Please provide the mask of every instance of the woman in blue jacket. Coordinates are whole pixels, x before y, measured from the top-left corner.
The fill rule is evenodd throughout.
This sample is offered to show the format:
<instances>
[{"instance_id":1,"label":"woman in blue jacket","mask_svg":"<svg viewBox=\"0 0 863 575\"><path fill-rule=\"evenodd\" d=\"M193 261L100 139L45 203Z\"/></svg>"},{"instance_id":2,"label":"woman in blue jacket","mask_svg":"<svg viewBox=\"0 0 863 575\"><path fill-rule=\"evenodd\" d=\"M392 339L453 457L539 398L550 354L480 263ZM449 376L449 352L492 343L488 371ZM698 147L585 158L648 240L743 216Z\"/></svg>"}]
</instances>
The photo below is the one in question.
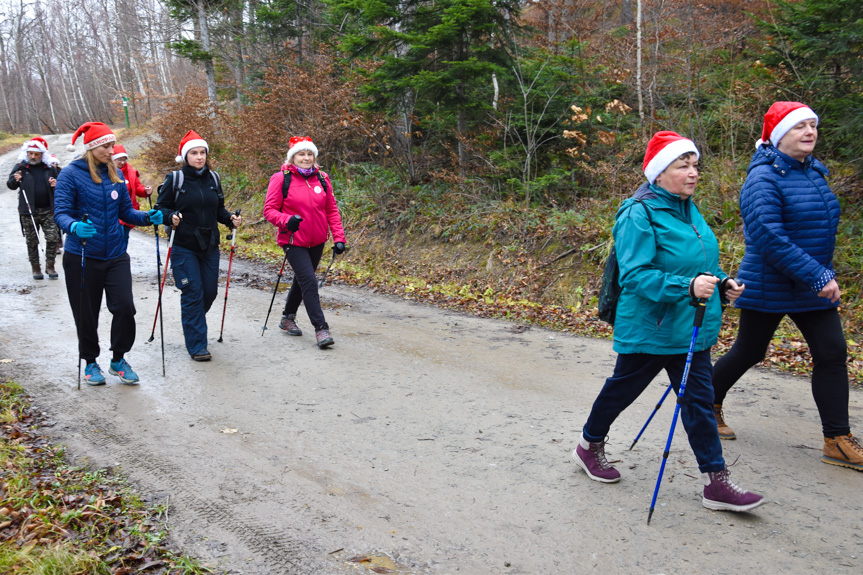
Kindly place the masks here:
<instances>
[{"instance_id":1,"label":"woman in blue jacket","mask_svg":"<svg viewBox=\"0 0 863 575\"><path fill-rule=\"evenodd\" d=\"M647 387L660 372L665 370L675 390L679 388L692 335L695 310L689 303L695 298L707 300L705 314L695 347L681 409L682 420L702 475L704 506L715 510L747 511L763 503L763 496L742 490L731 481L723 457L712 408L711 365L710 348L716 342L721 323L720 294L732 301L744 290L718 268L718 241L691 200L698 178L698 151L693 142L673 132L656 133L649 143L644 162L644 172L648 182L620 207L613 232L620 273L621 293L618 302L614 327L614 349L618 355L613 375L607 379L594 404L572 458L593 480L609 483L620 481L620 473L608 463L604 452L605 439L613 422Z\"/></svg>"},{"instance_id":2,"label":"woman in blue jacket","mask_svg":"<svg viewBox=\"0 0 863 575\"><path fill-rule=\"evenodd\" d=\"M137 225L161 224L163 215L155 210L145 212L134 210L123 177L119 176L111 158L116 137L104 123L87 122L74 133L72 143L82 134L86 152L59 173L55 189L54 220L68 236L63 257L66 286L79 340L79 357L85 360L85 377L88 385L104 385L105 378L97 361L100 351L97 329L103 291L112 316L111 337L112 358L109 372L127 384L138 384L139 378L124 357L134 343L136 330L130 261L120 220Z\"/></svg>"},{"instance_id":3,"label":"woman in blue jacket","mask_svg":"<svg viewBox=\"0 0 863 575\"><path fill-rule=\"evenodd\" d=\"M714 409L721 438L733 439L737 436L724 421L722 410L727 392L748 369L763 360L774 333L783 317L787 315L800 330L808 345L813 358L812 391L820 415L824 440L822 462L863 471L863 445L851 434L849 419L849 389L846 342L837 308L841 294L833 268L833 258L841 206L826 181L828 169L811 155L817 141L818 117L810 108L799 102L775 102L765 115L762 137L748 169L748 175L740 194L740 206L744 224L745 252L738 274L748 288L735 304L741 310L738 336L731 350L716 362L713 381L715 394Z\"/></svg>"}]
</instances>

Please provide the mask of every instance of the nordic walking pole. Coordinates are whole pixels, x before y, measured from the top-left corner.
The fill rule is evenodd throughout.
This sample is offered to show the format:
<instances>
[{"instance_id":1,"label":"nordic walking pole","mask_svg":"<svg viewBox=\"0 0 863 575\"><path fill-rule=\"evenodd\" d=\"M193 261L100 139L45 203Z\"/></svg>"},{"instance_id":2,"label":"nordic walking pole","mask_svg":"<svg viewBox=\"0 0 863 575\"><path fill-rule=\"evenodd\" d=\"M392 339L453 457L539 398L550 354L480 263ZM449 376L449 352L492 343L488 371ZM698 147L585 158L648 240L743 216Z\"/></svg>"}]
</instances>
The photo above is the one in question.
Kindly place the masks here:
<instances>
[{"instance_id":1,"label":"nordic walking pole","mask_svg":"<svg viewBox=\"0 0 863 575\"><path fill-rule=\"evenodd\" d=\"M84 289L85 285L84 281L85 277L85 258L86 238L81 238L81 286L79 298L78 319L82 321L83 304L84 296ZM80 349L80 333L79 336L79 348L78 371L78 383L77 387L80 392L81 374L81 363L82 359ZM85 212L82 219L83 223L88 223L88 216Z\"/></svg>"},{"instance_id":2,"label":"nordic walking pole","mask_svg":"<svg viewBox=\"0 0 863 575\"><path fill-rule=\"evenodd\" d=\"M668 395L673 386L669 385L666 389L664 393L655 407L653 411L643 426L635 439L632 443L629 449L631 451L642 435L655 415L662 405L665 399Z\"/></svg>"},{"instance_id":3,"label":"nordic walking pole","mask_svg":"<svg viewBox=\"0 0 863 575\"><path fill-rule=\"evenodd\" d=\"M330 270L334 263L336 256L335 248L334 246L332 255L331 260L322 277L319 282L319 288L323 287L324 284ZM344 252L346 252L351 248L346 247Z\"/></svg>"},{"instance_id":4,"label":"nordic walking pole","mask_svg":"<svg viewBox=\"0 0 863 575\"><path fill-rule=\"evenodd\" d=\"M38 227L35 221L34 215L25 190L23 188L19 190L23 196L30 216L31 222L33 226L37 241L37 249L42 247L39 240ZM19 170L17 174L21 174L21 170Z\"/></svg>"},{"instance_id":5,"label":"nordic walking pole","mask_svg":"<svg viewBox=\"0 0 863 575\"><path fill-rule=\"evenodd\" d=\"M672 387L669 385L660 399L655 408L631 445L629 450L632 450L635 445L645 431L652 419L663 403L670 391ZM724 290L720 294L722 307L723 311L731 303L725 296ZM730 275L727 279L732 279L739 286L744 285L741 279L738 277L731 278Z\"/></svg>"},{"instance_id":6,"label":"nordic walking pole","mask_svg":"<svg viewBox=\"0 0 863 575\"><path fill-rule=\"evenodd\" d=\"M167 269L169 264L172 247L176 230L176 226L174 226L169 237L168 250L166 256L165 268L161 278L156 314L154 321L153 328L148 343L153 341L154 337L156 320L161 317L160 315L163 291L165 282L167 275ZM165 377L164 341L163 332L162 329L161 336L162 359L163 373L163 377Z\"/></svg>"},{"instance_id":7,"label":"nordic walking pole","mask_svg":"<svg viewBox=\"0 0 863 575\"><path fill-rule=\"evenodd\" d=\"M233 256L234 258L237 230L233 229L228 239L231 239L231 246L228 270L227 271L226 286L220 335L217 341L221 343L223 340L223 334L225 317L231 271ZM235 215L240 217L241 210L236 210Z\"/></svg>"},{"instance_id":8,"label":"nordic walking pole","mask_svg":"<svg viewBox=\"0 0 863 575\"><path fill-rule=\"evenodd\" d=\"M153 227L156 241L157 263L157 283L161 285L161 268L160 243L158 229L158 225L154 224ZM164 339L163 316L157 312L159 318L160 330L160 337L162 341L163 376L164 374ZM150 209L152 209L152 203L149 195L148 198L148 204ZM152 341L152 333L149 341Z\"/></svg>"},{"instance_id":9,"label":"nordic walking pole","mask_svg":"<svg viewBox=\"0 0 863 575\"><path fill-rule=\"evenodd\" d=\"M267 329L266 325L275 299L278 288L288 257L289 248L291 247L295 230L292 230L289 238L289 242L285 249L285 255L278 275L270 305L267 314L262 330L262 338ZM302 218L296 215L291 218L298 218L297 229Z\"/></svg>"},{"instance_id":10,"label":"nordic walking pole","mask_svg":"<svg viewBox=\"0 0 863 575\"><path fill-rule=\"evenodd\" d=\"M675 408L672 424L666 444L661 465L649 511L647 522L649 525L655 506L664 470L668 457L680 409L682 403L690 368L699 329L701 327L706 309L707 299L693 299L691 305L696 307L693 332L679 389L677 402Z\"/></svg>"}]
</instances>

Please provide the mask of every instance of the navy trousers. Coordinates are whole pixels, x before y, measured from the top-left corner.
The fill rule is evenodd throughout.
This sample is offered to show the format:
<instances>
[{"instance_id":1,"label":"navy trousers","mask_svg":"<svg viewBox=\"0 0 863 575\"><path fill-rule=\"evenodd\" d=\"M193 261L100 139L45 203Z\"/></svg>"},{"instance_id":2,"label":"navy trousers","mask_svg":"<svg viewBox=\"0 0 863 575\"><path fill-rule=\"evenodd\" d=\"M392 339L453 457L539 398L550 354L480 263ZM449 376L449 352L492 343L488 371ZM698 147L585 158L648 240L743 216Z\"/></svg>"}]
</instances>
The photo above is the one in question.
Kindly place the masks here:
<instances>
[{"instance_id":1,"label":"navy trousers","mask_svg":"<svg viewBox=\"0 0 863 575\"><path fill-rule=\"evenodd\" d=\"M661 371L665 370L674 389L678 393L687 354L665 355L635 354L619 354L613 375L608 378L593 405L589 418L583 429L585 439L591 442L602 442L610 430L611 425L624 410L635 401ZM725 466L713 408L712 367L709 350L694 353L681 407L681 418L701 473L721 471Z\"/></svg>"},{"instance_id":2,"label":"navy trousers","mask_svg":"<svg viewBox=\"0 0 863 575\"><path fill-rule=\"evenodd\" d=\"M217 296L220 252L217 247L204 252L200 252L174 245L172 250L171 259L172 270L176 287L181 290L181 316L186 348L190 355L201 353L207 349L207 330L206 315Z\"/></svg>"}]
</instances>

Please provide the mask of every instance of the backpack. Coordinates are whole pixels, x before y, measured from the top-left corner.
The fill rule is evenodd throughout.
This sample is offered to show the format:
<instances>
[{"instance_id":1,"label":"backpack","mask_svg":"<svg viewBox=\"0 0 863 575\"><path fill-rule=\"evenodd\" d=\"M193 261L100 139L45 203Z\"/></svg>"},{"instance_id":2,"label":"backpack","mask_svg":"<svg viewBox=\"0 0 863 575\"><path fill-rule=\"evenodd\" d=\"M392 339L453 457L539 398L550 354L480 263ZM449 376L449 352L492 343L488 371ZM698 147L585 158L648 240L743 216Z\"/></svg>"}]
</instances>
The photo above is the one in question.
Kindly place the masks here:
<instances>
[{"instance_id":1,"label":"backpack","mask_svg":"<svg viewBox=\"0 0 863 575\"><path fill-rule=\"evenodd\" d=\"M183 192L182 187L184 180L183 170L171 171L173 192L174 191L175 196L174 201L175 208L180 193ZM222 191L219 174L211 169L210 172L216 185L217 193L220 199L224 199L223 191ZM157 187L157 192L161 197L161 192L164 185L164 182ZM166 230L171 230L173 226L167 222L163 224Z\"/></svg>"},{"instance_id":2,"label":"backpack","mask_svg":"<svg viewBox=\"0 0 863 575\"><path fill-rule=\"evenodd\" d=\"M603 273L601 286L598 300L598 317L613 326L615 320L617 304L622 290L619 282L620 272L616 253L616 249L613 245L611 251L607 259ZM641 199L634 200L644 206L649 223L653 227L653 222L650 214L650 210Z\"/></svg>"},{"instance_id":3,"label":"backpack","mask_svg":"<svg viewBox=\"0 0 863 575\"><path fill-rule=\"evenodd\" d=\"M283 181L282 188L283 202L287 198L292 176L291 170L283 170ZM318 172L319 176L319 180L322 184L323 189L326 194L328 190L327 187L328 175L319 169Z\"/></svg>"}]
</instances>

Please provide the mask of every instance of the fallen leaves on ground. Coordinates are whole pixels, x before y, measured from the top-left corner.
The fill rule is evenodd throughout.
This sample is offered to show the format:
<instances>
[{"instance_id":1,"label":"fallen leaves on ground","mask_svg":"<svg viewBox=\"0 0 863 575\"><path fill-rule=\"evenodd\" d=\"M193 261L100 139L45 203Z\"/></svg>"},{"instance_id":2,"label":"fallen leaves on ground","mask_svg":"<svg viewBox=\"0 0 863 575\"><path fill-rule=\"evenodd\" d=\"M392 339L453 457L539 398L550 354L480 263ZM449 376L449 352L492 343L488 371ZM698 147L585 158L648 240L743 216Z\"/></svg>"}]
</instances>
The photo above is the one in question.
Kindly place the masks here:
<instances>
[{"instance_id":1,"label":"fallen leaves on ground","mask_svg":"<svg viewBox=\"0 0 863 575\"><path fill-rule=\"evenodd\" d=\"M0 428L0 449L3 455L0 470L0 545L34 556L65 546L70 552L90 557L99 568L85 571L120 575L128 573L212 573L209 569L198 566L194 560L176 555L163 544L167 534L158 512L145 506L121 480L102 470L95 471L67 466L62 449L37 432L45 415L32 410L19 385L0 380L0 406L6 415ZM24 568L23 564L9 572L15 573Z\"/></svg>"}]
</instances>

